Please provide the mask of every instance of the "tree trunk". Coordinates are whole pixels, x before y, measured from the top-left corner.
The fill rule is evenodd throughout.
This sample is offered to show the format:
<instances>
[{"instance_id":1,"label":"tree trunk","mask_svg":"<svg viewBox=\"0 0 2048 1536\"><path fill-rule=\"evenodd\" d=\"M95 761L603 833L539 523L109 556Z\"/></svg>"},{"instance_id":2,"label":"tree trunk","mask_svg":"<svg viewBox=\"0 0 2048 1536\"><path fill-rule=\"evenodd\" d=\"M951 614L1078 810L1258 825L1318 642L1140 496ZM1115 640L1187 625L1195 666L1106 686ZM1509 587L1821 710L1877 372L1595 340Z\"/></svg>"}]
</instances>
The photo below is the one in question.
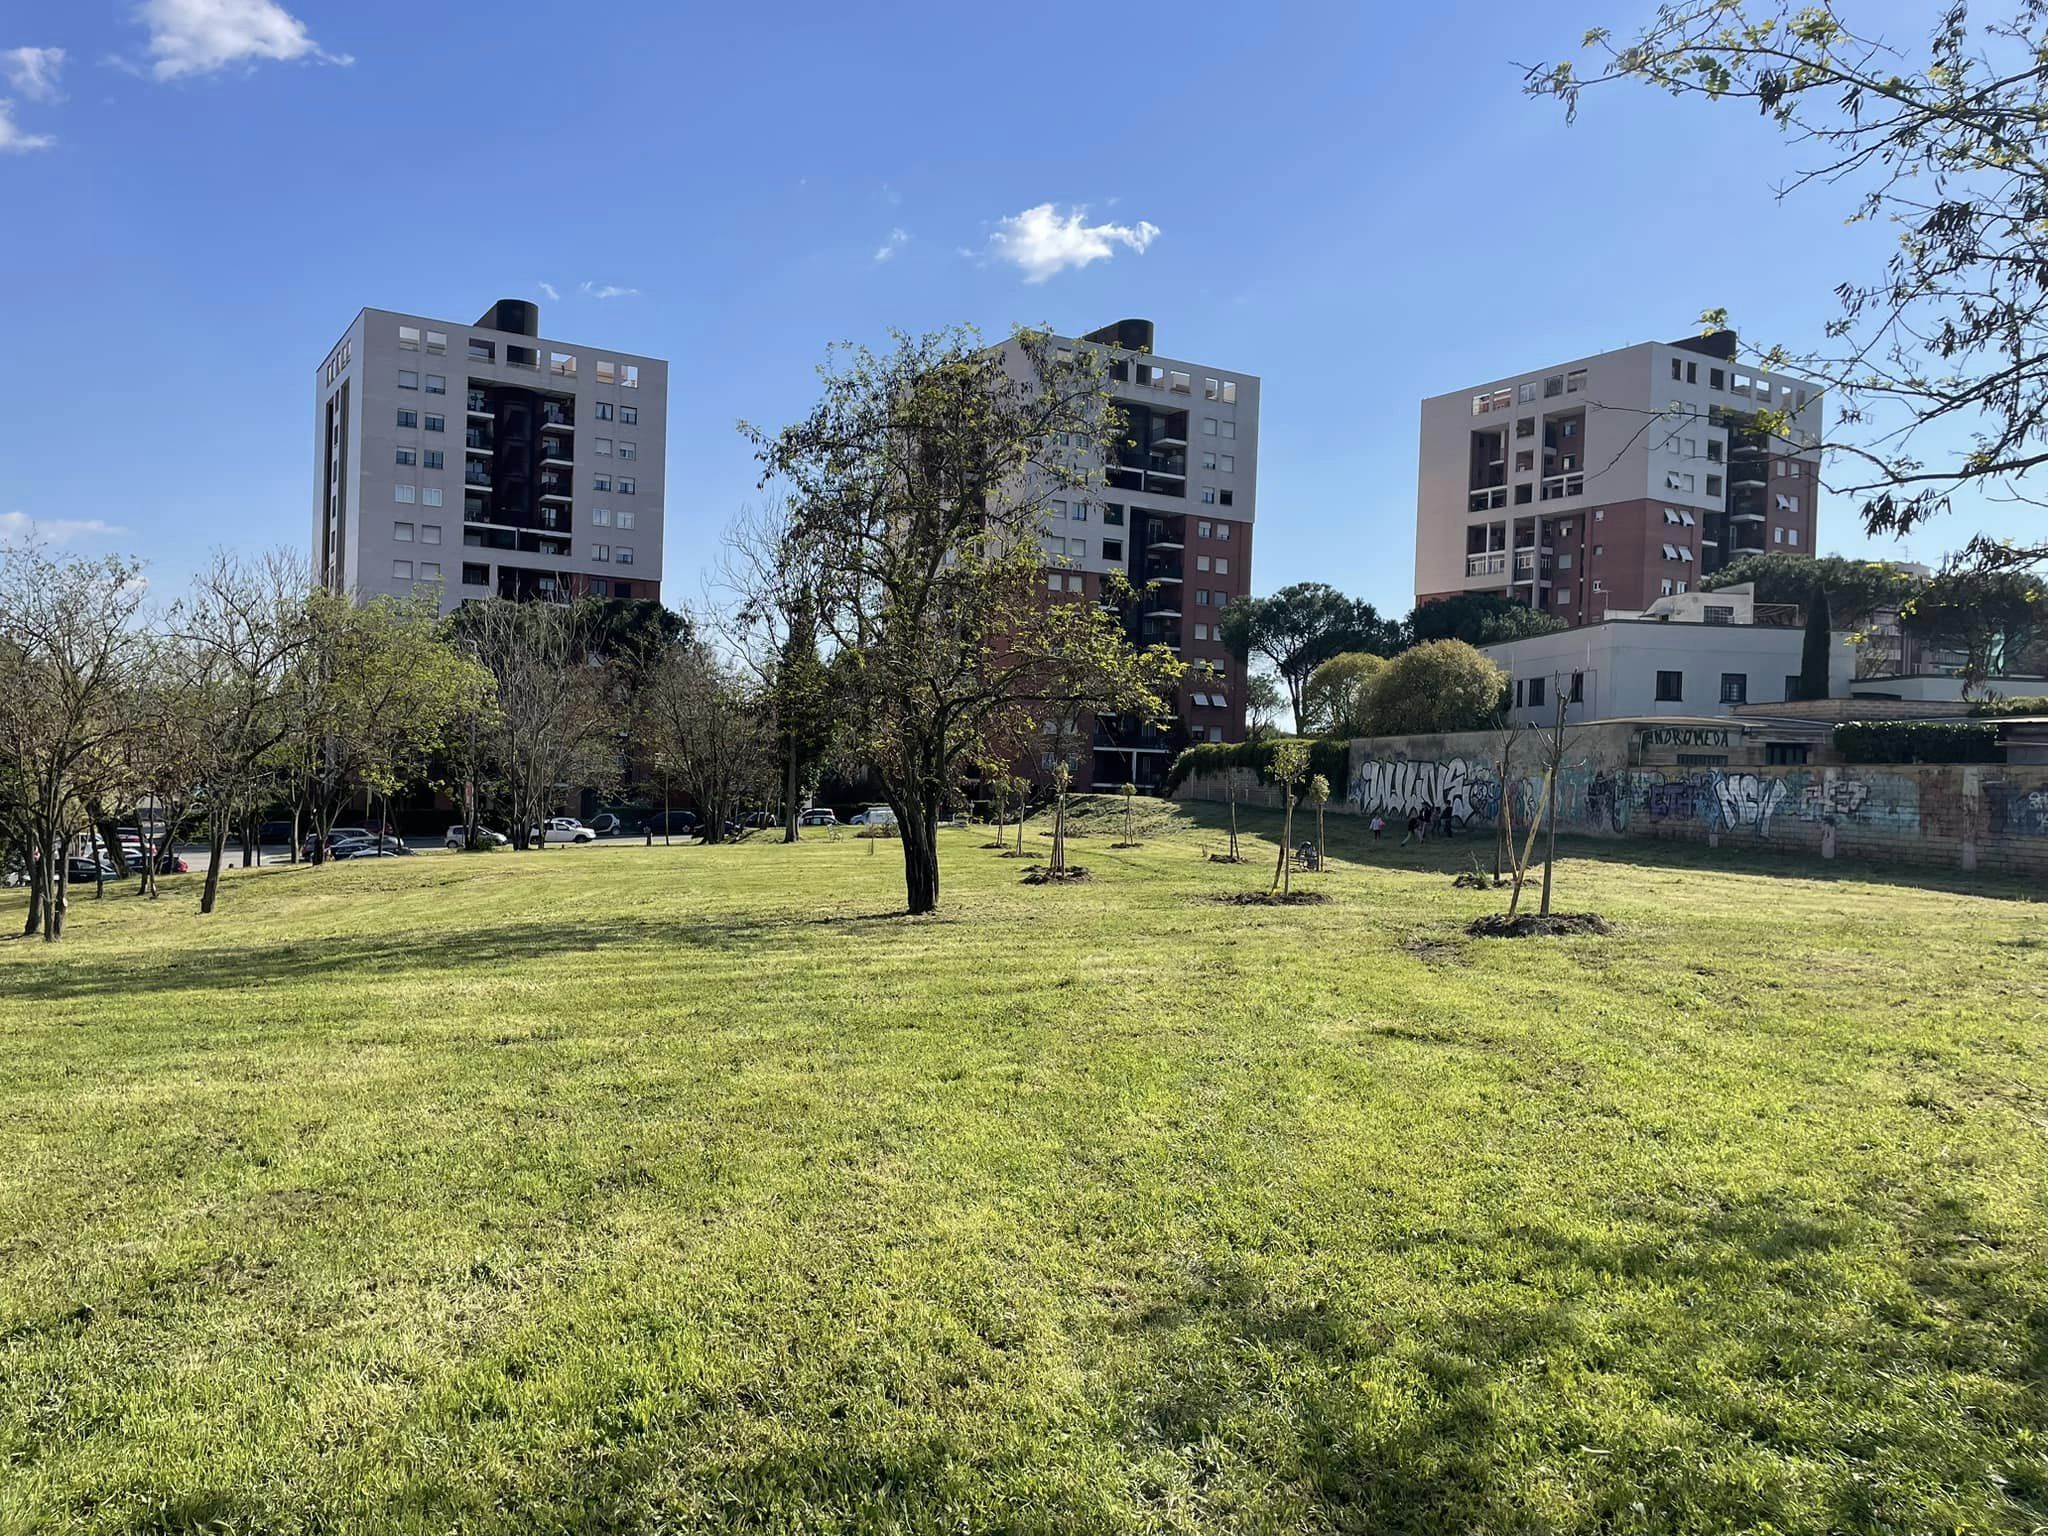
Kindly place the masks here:
<instances>
[{"instance_id":1,"label":"tree trunk","mask_svg":"<svg viewBox=\"0 0 2048 1536\"><path fill-rule=\"evenodd\" d=\"M1327 868L1325 821L1325 806L1319 802L1317 806L1317 854L1319 871Z\"/></svg>"},{"instance_id":2,"label":"tree trunk","mask_svg":"<svg viewBox=\"0 0 2048 1536\"><path fill-rule=\"evenodd\" d=\"M1279 856L1273 881L1272 890L1284 892L1287 888L1291 830L1292 801L1291 796L1287 799L1283 819L1283 829L1279 844Z\"/></svg>"},{"instance_id":3,"label":"tree trunk","mask_svg":"<svg viewBox=\"0 0 2048 1536\"><path fill-rule=\"evenodd\" d=\"M1229 801L1230 825L1229 857L1233 862L1240 858L1238 838L1237 803L1236 788L1234 781L1227 786Z\"/></svg>"},{"instance_id":4,"label":"tree trunk","mask_svg":"<svg viewBox=\"0 0 2048 1536\"><path fill-rule=\"evenodd\" d=\"M125 853L113 822L103 812L95 809L92 819L106 850L106 855L113 863L117 878L124 879L129 875Z\"/></svg>"},{"instance_id":5,"label":"tree trunk","mask_svg":"<svg viewBox=\"0 0 2048 1536\"><path fill-rule=\"evenodd\" d=\"M28 910L22 936L31 937L40 933L43 925L45 901L45 867L42 858L38 855L31 862Z\"/></svg>"},{"instance_id":6,"label":"tree trunk","mask_svg":"<svg viewBox=\"0 0 2048 1536\"><path fill-rule=\"evenodd\" d=\"M68 867L60 838L51 838L50 843L53 852L47 856L45 880L46 892L43 933L46 942L55 942L62 937L67 913L68 893Z\"/></svg>"},{"instance_id":7,"label":"tree trunk","mask_svg":"<svg viewBox=\"0 0 2048 1536\"><path fill-rule=\"evenodd\" d=\"M257 861L256 823L253 817L243 820L240 829L242 868L254 867Z\"/></svg>"},{"instance_id":8,"label":"tree trunk","mask_svg":"<svg viewBox=\"0 0 2048 1536\"><path fill-rule=\"evenodd\" d=\"M786 755L784 781L784 843L793 843L800 840L798 793L799 766L796 748L793 741Z\"/></svg>"},{"instance_id":9,"label":"tree trunk","mask_svg":"<svg viewBox=\"0 0 2048 1536\"><path fill-rule=\"evenodd\" d=\"M209 857L200 910L202 915L210 914L214 910L226 841L227 827L224 817L216 814L208 817Z\"/></svg>"},{"instance_id":10,"label":"tree trunk","mask_svg":"<svg viewBox=\"0 0 2048 1536\"><path fill-rule=\"evenodd\" d=\"M1546 810L1546 849L1540 900L1540 914L1546 916L1551 913L1552 869L1554 861L1557 814L1556 809L1556 775L1553 771L1548 788Z\"/></svg>"},{"instance_id":11,"label":"tree trunk","mask_svg":"<svg viewBox=\"0 0 2048 1536\"><path fill-rule=\"evenodd\" d=\"M896 814L903 846L906 886L907 910L910 915L920 915L935 910L939 896L939 869L936 842L936 808L911 802L907 799L891 803Z\"/></svg>"}]
</instances>

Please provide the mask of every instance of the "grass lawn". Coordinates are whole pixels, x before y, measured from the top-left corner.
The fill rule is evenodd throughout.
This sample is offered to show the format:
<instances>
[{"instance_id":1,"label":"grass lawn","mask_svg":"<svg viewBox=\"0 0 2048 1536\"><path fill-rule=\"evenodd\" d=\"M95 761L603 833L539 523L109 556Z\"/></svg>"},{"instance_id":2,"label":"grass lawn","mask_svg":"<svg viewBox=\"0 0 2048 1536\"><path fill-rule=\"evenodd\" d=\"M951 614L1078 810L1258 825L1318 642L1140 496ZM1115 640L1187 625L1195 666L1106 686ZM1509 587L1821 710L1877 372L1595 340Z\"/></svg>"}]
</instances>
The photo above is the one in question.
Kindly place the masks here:
<instances>
[{"instance_id":1,"label":"grass lawn","mask_svg":"<svg viewBox=\"0 0 2048 1536\"><path fill-rule=\"evenodd\" d=\"M1099 810L1073 850L1095 881L1032 889L972 831L945 834L943 912L905 921L898 850L849 839L727 848L580 849L234 872L213 919L198 918L196 880L166 881L164 900L76 898L64 944L0 943L0 1532L1343 1531L2040 1531L2048 1510L2048 909L2010 888L1877 883L1854 866L1738 865L1681 850L1573 847L1559 904L1613 918L1613 938L1468 941L1462 923L1503 900L1449 885L1467 847L1366 845L1346 822L1323 907L1253 910L1213 900L1269 872L1202 861L1219 840L1183 811L1149 805L1144 847L1117 852L1121 815ZM0 932L20 928L20 893L0 895Z\"/></svg>"}]
</instances>

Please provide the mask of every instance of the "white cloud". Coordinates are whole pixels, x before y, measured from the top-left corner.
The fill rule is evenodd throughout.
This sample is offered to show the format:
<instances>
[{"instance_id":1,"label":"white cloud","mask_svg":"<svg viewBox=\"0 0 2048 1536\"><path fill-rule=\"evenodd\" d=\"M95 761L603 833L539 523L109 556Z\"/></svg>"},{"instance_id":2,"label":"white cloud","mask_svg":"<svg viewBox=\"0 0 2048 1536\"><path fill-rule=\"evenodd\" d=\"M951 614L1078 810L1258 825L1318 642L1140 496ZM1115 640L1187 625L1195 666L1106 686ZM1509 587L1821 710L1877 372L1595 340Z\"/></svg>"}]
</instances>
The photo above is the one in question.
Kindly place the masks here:
<instances>
[{"instance_id":1,"label":"white cloud","mask_svg":"<svg viewBox=\"0 0 2048 1536\"><path fill-rule=\"evenodd\" d=\"M890 261L911 238L908 232L899 227L892 229L883 244L874 252L873 260L878 263Z\"/></svg>"},{"instance_id":2,"label":"white cloud","mask_svg":"<svg viewBox=\"0 0 2048 1536\"><path fill-rule=\"evenodd\" d=\"M34 537L52 543L62 544L79 537L115 535L124 532L122 528L99 519L59 519L37 520L18 510L0 513L0 544Z\"/></svg>"},{"instance_id":3,"label":"white cloud","mask_svg":"<svg viewBox=\"0 0 2048 1536\"><path fill-rule=\"evenodd\" d=\"M1120 245L1141 255L1160 233L1158 226L1142 220L1134 225L1086 224L1086 208L1077 207L1063 217L1054 204L1045 203L999 221L989 243L992 254L1021 268L1028 283L1039 284L1062 272L1112 257Z\"/></svg>"},{"instance_id":4,"label":"white cloud","mask_svg":"<svg viewBox=\"0 0 2048 1536\"><path fill-rule=\"evenodd\" d=\"M154 76L160 80L213 72L233 64L263 60L289 61L307 58L344 65L354 62L348 55L330 55L319 48L302 23L275 0L141 0L136 13L150 31L149 46Z\"/></svg>"},{"instance_id":5,"label":"white cloud","mask_svg":"<svg viewBox=\"0 0 2048 1536\"><path fill-rule=\"evenodd\" d=\"M551 301L556 301L560 300L560 294L556 287L547 281L540 281L537 286L544 296Z\"/></svg>"},{"instance_id":6,"label":"white cloud","mask_svg":"<svg viewBox=\"0 0 2048 1536\"><path fill-rule=\"evenodd\" d=\"M48 148L55 143L54 137L46 134L32 134L24 132L14 123L11 114L11 103L0 99L0 154L33 151Z\"/></svg>"},{"instance_id":7,"label":"white cloud","mask_svg":"<svg viewBox=\"0 0 2048 1536\"><path fill-rule=\"evenodd\" d=\"M24 47L0 51L0 67L13 87L26 100L41 102L60 100L59 76L66 57L64 48Z\"/></svg>"},{"instance_id":8,"label":"white cloud","mask_svg":"<svg viewBox=\"0 0 2048 1536\"><path fill-rule=\"evenodd\" d=\"M638 296L641 291L636 288L619 286L612 284L599 284L586 280L580 286L580 291L590 298L602 300L620 297Z\"/></svg>"}]
</instances>

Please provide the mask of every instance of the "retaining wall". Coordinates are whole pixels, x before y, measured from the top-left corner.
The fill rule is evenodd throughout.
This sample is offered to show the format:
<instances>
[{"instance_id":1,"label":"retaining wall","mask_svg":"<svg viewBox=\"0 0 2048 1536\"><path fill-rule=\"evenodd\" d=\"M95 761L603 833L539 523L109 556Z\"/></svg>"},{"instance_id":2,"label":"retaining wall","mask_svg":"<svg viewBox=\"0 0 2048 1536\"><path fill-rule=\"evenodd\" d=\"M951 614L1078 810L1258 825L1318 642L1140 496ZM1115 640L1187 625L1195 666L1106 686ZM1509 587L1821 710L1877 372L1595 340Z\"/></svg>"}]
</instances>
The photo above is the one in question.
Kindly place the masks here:
<instances>
[{"instance_id":1,"label":"retaining wall","mask_svg":"<svg viewBox=\"0 0 2048 1536\"><path fill-rule=\"evenodd\" d=\"M1604 837L1682 839L1715 846L1762 847L1852 859L1893 860L2012 874L2048 876L2048 765L1888 765L1695 767L1654 761L1671 746L1628 724L1600 724L1574 731L1558 786L1559 830ZM1498 737L1490 733L1353 740L1346 791L1328 807L1332 812L1384 816L1395 828L1425 802L1450 805L1456 829L1493 829L1503 800ZM1526 826L1541 793L1540 744L1525 738L1508 779L1516 826ZM1184 783L1176 798L1225 799L1221 779L1205 775ZM1277 790L1263 784L1239 795L1247 804L1278 806Z\"/></svg>"}]
</instances>

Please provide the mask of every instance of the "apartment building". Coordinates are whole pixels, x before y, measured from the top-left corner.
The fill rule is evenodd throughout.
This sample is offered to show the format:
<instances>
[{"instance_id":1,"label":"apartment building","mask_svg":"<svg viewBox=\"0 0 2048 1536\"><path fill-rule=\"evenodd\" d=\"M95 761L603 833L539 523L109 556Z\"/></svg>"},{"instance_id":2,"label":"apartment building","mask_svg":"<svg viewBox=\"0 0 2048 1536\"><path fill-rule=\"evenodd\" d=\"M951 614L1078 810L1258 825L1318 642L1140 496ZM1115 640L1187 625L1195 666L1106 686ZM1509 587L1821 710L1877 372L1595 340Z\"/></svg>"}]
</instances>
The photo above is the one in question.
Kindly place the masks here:
<instances>
[{"instance_id":1,"label":"apartment building","mask_svg":"<svg viewBox=\"0 0 2048 1536\"><path fill-rule=\"evenodd\" d=\"M667 364L659 359L540 337L537 305L502 298L471 325L368 307L360 311L316 371L314 561L324 585L360 597L433 591L445 613L467 599L495 596L565 601L584 596L658 600L662 573Z\"/></svg>"},{"instance_id":2,"label":"apartment building","mask_svg":"<svg viewBox=\"0 0 2048 1536\"><path fill-rule=\"evenodd\" d=\"M1101 465L1103 484L1086 495L1064 494L1051 500L1043 536L1049 592L1100 601L1108 573L1121 571L1142 596L1119 610L1130 640L1140 648L1163 643L1190 665L1168 722L1149 726L1132 717L1098 719L1077 777L1101 790L1129 781L1144 789L1162 786L1174 754L1195 741L1242 740L1245 729L1244 676L1222 644L1218 620L1227 603L1249 593L1256 498L1259 380L1245 373L1161 356L1155 351L1155 326L1149 320L1127 319L1077 338L1062 338L1055 347L1097 347L1105 352L1110 395L1126 419L1126 445L1114 463Z\"/></svg>"},{"instance_id":3,"label":"apartment building","mask_svg":"<svg viewBox=\"0 0 2048 1536\"><path fill-rule=\"evenodd\" d=\"M1770 551L1810 555L1814 551L1822 409L1819 389L1806 381L1735 364L1735 334L1725 331L1669 343L1644 343L1423 400L1421 409L1414 583L1417 602L1471 592L1506 596L1581 626L1695 589L1699 579L1744 554ZM1769 433L1755 419L1764 410L1785 413L1788 436Z\"/></svg>"}]
</instances>

